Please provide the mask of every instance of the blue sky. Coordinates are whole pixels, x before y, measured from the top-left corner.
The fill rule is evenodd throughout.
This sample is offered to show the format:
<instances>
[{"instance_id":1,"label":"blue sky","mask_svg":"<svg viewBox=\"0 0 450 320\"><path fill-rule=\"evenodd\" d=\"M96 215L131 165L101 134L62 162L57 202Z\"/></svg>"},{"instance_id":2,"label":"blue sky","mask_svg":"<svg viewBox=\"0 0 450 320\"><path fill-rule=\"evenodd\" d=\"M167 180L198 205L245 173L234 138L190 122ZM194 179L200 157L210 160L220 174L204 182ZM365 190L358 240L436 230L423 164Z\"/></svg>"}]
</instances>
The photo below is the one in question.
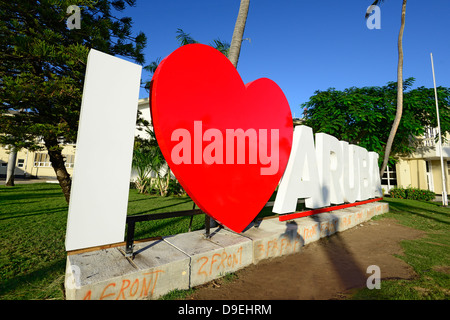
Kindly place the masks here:
<instances>
[{"instance_id":1,"label":"blue sky","mask_svg":"<svg viewBox=\"0 0 450 320\"><path fill-rule=\"evenodd\" d=\"M270 78L280 86L288 100L293 114L299 118L302 113L301 104L309 100L316 90L325 90L329 88L343 89L353 86L380 86L397 79L397 43L401 14L402 0L386 0L380 7L381 29L367 29L364 13L373 0L317 1L291 0L251 0L244 37L252 40L243 42L237 70L245 83L264 77ZM239 7L240 0L171 0L161 1L137 0L137 7L125 9L124 14L133 18L133 31L143 31L149 40L144 54L147 63L166 56L179 47L176 37L176 29L181 28L199 42L207 44L218 38L230 44ZM406 9L406 23L403 40L404 58L404 78L416 77L415 86L433 87L430 52L433 53L437 85L450 87L450 0L413 1L409 0ZM141 89L140 98L147 97L147 92ZM150 75L143 71L143 79L150 79Z\"/></svg>"}]
</instances>

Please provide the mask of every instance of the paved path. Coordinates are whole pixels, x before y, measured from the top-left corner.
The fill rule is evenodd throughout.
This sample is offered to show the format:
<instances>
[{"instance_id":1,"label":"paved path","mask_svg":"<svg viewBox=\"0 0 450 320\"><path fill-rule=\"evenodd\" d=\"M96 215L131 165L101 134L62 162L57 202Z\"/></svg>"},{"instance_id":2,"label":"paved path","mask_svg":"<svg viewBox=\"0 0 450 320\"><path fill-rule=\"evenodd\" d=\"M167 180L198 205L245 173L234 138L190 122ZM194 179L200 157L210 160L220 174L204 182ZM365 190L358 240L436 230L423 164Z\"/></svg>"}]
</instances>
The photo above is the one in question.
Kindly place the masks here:
<instances>
[{"instance_id":1,"label":"paved path","mask_svg":"<svg viewBox=\"0 0 450 320\"><path fill-rule=\"evenodd\" d=\"M41 183L58 183L56 179L54 178L47 178L31 179L15 178L14 182L16 183L14 184L22 184ZM7 179L3 178L0 181L0 185L4 185L6 184L6 180Z\"/></svg>"}]
</instances>

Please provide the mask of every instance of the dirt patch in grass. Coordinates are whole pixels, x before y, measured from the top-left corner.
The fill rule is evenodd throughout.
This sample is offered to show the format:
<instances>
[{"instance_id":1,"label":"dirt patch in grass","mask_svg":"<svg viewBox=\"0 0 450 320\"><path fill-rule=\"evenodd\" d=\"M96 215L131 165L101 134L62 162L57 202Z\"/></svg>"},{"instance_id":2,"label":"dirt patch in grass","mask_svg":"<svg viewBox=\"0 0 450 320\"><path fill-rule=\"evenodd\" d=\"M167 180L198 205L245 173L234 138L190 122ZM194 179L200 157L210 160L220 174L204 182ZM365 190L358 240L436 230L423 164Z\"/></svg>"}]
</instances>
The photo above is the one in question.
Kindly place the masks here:
<instances>
[{"instance_id":1,"label":"dirt patch in grass","mask_svg":"<svg viewBox=\"0 0 450 320\"><path fill-rule=\"evenodd\" d=\"M438 272L447 273L445 274L450 274L450 266L436 266L438 267L434 267L433 270Z\"/></svg>"},{"instance_id":2,"label":"dirt patch in grass","mask_svg":"<svg viewBox=\"0 0 450 320\"><path fill-rule=\"evenodd\" d=\"M371 273L367 273L367 268L372 265L379 266L381 273L381 284L388 279L412 279L415 275L414 270L406 263L394 255L402 255L401 241L416 239L424 235L424 232L400 225L393 219L384 219L370 221L358 226L307 245L297 254L266 260L236 272L234 280L228 281L218 280L198 287L187 299L206 300L250 300L305 300L344 299L356 289L366 287L366 282Z\"/></svg>"}]
</instances>

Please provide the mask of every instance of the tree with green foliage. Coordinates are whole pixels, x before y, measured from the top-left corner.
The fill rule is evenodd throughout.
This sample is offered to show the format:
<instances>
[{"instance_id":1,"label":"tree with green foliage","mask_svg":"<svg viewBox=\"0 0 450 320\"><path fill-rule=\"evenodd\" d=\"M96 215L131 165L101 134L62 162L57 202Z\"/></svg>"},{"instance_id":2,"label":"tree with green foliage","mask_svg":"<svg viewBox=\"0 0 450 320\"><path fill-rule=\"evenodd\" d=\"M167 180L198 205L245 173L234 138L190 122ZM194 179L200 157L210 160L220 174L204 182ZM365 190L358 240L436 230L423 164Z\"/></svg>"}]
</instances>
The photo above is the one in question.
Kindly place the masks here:
<instances>
[{"instance_id":1,"label":"tree with green foliage","mask_svg":"<svg viewBox=\"0 0 450 320\"><path fill-rule=\"evenodd\" d=\"M396 113L397 82L390 82L386 85L381 87L351 87L342 91L331 88L325 91L316 91L309 101L303 104L304 112L304 124L311 127L316 132L323 132L334 136L341 140L360 145L370 151L378 152L382 162L386 151L386 142L390 134L391 125L395 117ZM419 145L419 137L423 135L426 127L437 127L434 88L419 87L415 89L410 89L414 82L414 78L408 78L403 83L404 98L403 105L403 115L393 143L389 158L391 163L399 156L411 154ZM441 123L442 137L450 130L450 88L437 87L438 95Z\"/></svg>"},{"instance_id":2,"label":"tree with green foliage","mask_svg":"<svg viewBox=\"0 0 450 320\"><path fill-rule=\"evenodd\" d=\"M143 50L146 44L146 37L142 32L133 37L131 28L132 20L128 17L117 18L113 14L123 12L126 7L135 5L135 0L62 0L45 0L39 1L23 0L18 2L14 1L0 1L0 8L0 62L0 144L33 150L47 149L54 171L68 203L70 198L71 179L65 167L64 158L61 152L64 144L76 142L82 93L88 53L91 48L113 55L130 58L140 64L144 63ZM66 23L74 13L67 8L75 4L80 9L79 14L81 19L80 28L70 28Z\"/></svg>"}]
</instances>

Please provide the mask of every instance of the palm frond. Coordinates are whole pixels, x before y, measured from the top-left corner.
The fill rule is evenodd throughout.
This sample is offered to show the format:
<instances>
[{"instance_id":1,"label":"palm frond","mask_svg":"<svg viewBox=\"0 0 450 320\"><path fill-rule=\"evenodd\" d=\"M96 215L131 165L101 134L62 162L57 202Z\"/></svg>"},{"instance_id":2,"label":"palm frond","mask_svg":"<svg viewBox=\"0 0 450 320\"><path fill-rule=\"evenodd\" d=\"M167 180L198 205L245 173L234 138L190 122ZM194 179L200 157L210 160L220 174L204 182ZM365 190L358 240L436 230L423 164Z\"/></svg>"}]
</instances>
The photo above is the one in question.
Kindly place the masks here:
<instances>
[{"instance_id":1,"label":"palm frond","mask_svg":"<svg viewBox=\"0 0 450 320\"><path fill-rule=\"evenodd\" d=\"M177 33L176 38L179 41L180 45L181 46L185 46L183 45L198 43L198 42L191 37L190 34L186 33L180 28L178 28L176 32Z\"/></svg>"},{"instance_id":2,"label":"palm frond","mask_svg":"<svg viewBox=\"0 0 450 320\"><path fill-rule=\"evenodd\" d=\"M218 38L212 41L214 42L209 45L211 46L218 50L226 56L227 56L229 51L230 45L228 42L222 41Z\"/></svg>"},{"instance_id":3,"label":"palm frond","mask_svg":"<svg viewBox=\"0 0 450 320\"><path fill-rule=\"evenodd\" d=\"M148 65L143 67L143 69L151 73L154 73L156 69L161 61L161 57L159 57L154 61L152 62Z\"/></svg>"},{"instance_id":4,"label":"palm frond","mask_svg":"<svg viewBox=\"0 0 450 320\"><path fill-rule=\"evenodd\" d=\"M367 19L369 17L372 11L372 6L378 6L380 3L380 5L385 1L383 0L375 0L368 8L367 12L366 10L365 19Z\"/></svg>"}]
</instances>

